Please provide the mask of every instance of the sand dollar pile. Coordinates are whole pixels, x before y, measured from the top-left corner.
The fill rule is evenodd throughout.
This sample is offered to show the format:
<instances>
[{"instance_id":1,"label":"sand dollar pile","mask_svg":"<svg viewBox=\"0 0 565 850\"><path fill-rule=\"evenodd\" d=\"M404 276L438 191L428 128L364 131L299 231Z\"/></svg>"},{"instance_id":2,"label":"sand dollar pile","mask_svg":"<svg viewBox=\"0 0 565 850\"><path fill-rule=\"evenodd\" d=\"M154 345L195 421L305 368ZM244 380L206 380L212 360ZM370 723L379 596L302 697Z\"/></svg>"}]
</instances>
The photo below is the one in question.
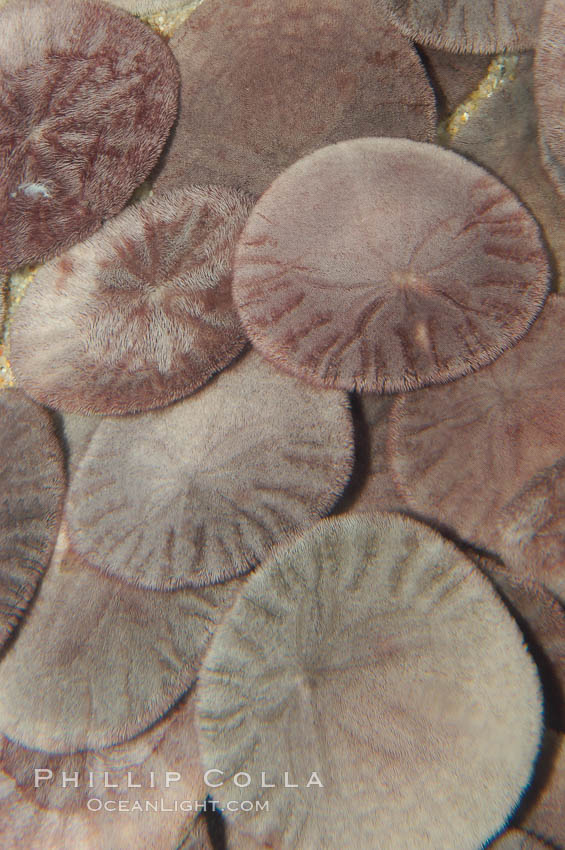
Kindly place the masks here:
<instances>
[{"instance_id":1,"label":"sand dollar pile","mask_svg":"<svg viewBox=\"0 0 565 850\"><path fill-rule=\"evenodd\" d=\"M527 850L564 846L565 612L563 493L565 455L564 304L558 290L564 265L559 107L563 100L561 0L538 3L403 2L392 0L217 0L188 1L0 0L0 196L1 374L13 374L14 388L0 390L3 489L0 514L0 841L1 850L127 850L146 846L156 850L340 850L358 845L369 850ZM490 51L538 46L536 56L489 58ZM486 72L478 95L457 106ZM459 106L440 128L437 115ZM512 129L499 135L499 113Z\"/></svg>"}]
</instances>

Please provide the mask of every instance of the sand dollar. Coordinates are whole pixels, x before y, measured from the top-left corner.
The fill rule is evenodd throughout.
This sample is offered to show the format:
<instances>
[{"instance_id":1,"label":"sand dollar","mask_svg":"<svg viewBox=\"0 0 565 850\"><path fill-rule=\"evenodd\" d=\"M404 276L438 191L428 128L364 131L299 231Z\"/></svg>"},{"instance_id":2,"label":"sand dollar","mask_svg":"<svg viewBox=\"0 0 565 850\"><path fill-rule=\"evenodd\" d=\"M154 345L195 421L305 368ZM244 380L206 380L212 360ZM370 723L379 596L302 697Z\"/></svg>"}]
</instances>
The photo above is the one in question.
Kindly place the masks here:
<instances>
[{"instance_id":1,"label":"sand dollar","mask_svg":"<svg viewBox=\"0 0 565 850\"><path fill-rule=\"evenodd\" d=\"M255 573L214 638L201 672L197 712L204 767L224 770L223 784L212 792L222 805L231 799L269 802L268 810L227 813L244 831L282 848L342 848L351 845L352 835L362 848L474 850L502 827L529 779L541 732L541 700L535 665L524 648L521 633L488 581L458 550L427 527L394 513L369 518L361 515L324 520L293 543L280 549ZM299 787L285 789L285 780Z\"/></svg>"}]
</instances>

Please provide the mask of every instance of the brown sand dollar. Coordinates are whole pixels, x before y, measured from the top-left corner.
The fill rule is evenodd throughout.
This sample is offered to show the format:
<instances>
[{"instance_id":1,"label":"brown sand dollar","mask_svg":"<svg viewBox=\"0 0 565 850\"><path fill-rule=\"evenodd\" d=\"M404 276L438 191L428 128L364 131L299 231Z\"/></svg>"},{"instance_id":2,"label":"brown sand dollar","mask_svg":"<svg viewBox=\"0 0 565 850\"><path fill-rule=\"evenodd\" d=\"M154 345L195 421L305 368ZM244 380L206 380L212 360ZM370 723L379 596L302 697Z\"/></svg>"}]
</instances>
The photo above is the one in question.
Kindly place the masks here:
<instances>
[{"instance_id":1,"label":"brown sand dollar","mask_svg":"<svg viewBox=\"0 0 565 850\"><path fill-rule=\"evenodd\" d=\"M386 446L394 397L368 393L354 398L352 409L355 427L356 460L352 476L343 498L338 505L340 513L351 509L364 512L406 510L407 504L395 486Z\"/></svg>"},{"instance_id":2,"label":"brown sand dollar","mask_svg":"<svg viewBox=\"0 0 565 850\"><path fill-rule=\"evenodd\" d=\"M538 836L549 843L551 847L561 848L565 847L565 809L563 803L565 799L565 735L551 732L547 734L548 763L548 770L542 784L538 786L534 783L535 794L528 807L519 820L520 827Z\"/></svg>"},{"instance_id":3,"label":"brown sand dollar","mask_svg":"<svg viewBox=\"0 0 565 850\"><path fill-rule=\"evenodd\" d=\"M7 301L8 297L7 288L7 276L0 274L0 338L2 335L2 331L7 311Z\"/></svg>"},{"instance_id":4,"label":"brown sand dollar","mask_svg":"<svg viewBox=\"0 0 565 850\"><path fill-rule=\"evenodd\" d=\"M368 474L364 485L354 506L356 510L366 510L389 511L406 509L406 504L395 485L392 475L387 449L388 432L390 425L390 414L395 400L391 397L385 397L374 394L365 394L360 399L360 405L368 431L369 455Z\"/></svg>"},{"instance_id":5,"label":"brown sand dollar","mask_svg":"<svg viewBox=\"0 0 565 850\"><path fill-rule=\"evenodd\" d=\"M533 53L520 55L518 60L512 57L499 57L498 64L501 83L478 101L471 120L458 122L454 133L450 134L448 145L454 150L478 163L493 173L515 192L536 218L550 249L555 265L555 285L560 291L565 285L565 228L561 225L565 217L565 194L560 194L543 164L543 153L538 142L538 122L534 100L533 65ZM492 77L492 84L498 78Z\"/></svg>"},{"instance_id":6,"label":"brown sand dollar","mask_svg":"<svg viewBox=\"0 0 565 850\"><path fill-rule=\"evenodd\" d=\"M13 0L0 10L0 271L45 259L98 229L106 218L119 212L156 163L177 112L178 68L170 50L159 36L129 14L90 0Z\"/></svg>"},{"instance_id":7,"label":"brown sand dollar","mask_svg":"<svg viewBox=\"0 0 565 850\"><path fill-rule=\"evenodd\" d=\"M491 558L483 557L478 560L478 565L494 584L523 631L530 650L537 664L544 691L544 712L546 724L553 729L565 730L565 610L556 598L539 582L530 577L516 574L515 570L499 564Z\"/></svg>"},{"instance_id":8,"label":"brown sand dollar","mask_svg":"<svg viewBox=\"0 0 565 850\"><path fill-rule=\"evenodd\" d=\"M208 829L205 817L198 817L192 821L188 829L184 834L184 840L177 850L215 850L219 846L228 850L278 850L277 846L272 844L266 845L257 841L248 834L244 834L235 828L232 823L226 823L219 813L219 809L213 801L208 801L206 805L218 814L216 816L222 824L221 830L213 831L217 821ZM221 836L217 832L221 832Z\"/></svg>"},{"instance_id":9,"label":"brown sand dollar","mask_svg":"<svg viewBox=\"0 0 565 850\"><path fill-rule=\"evenodd\" d=\"M271 838L265 843L253 837L247 832L242 831L231 821L225 821L225 829L227 846L227 850L281 850L281 842Z\"/></svg>"},{"instance_id":10,"label":"brown sand dollar","mask_svg":"<svg viewBox=\"0 0 565 850\"><path fill-rule=\"evenodd\" d=\"M0 477L3 493L0 503L0 647L5 642L22 616L41 579L52 554L62 513L66 485L63 452L50 414L24 395L19 389L0 390Z\"/></svg>"},{"instance_id":11,"label":"brown sand dollar","mask_svg":"<svg viewBox=\"0 0 565 850\"><path fill-rule=\"evenodd\" d=\"M512 500L503 507L496 519L496 537L494 545L512 568L543 583L565 603L565 457L553 465L537 473Z\"/></svg>"},{"instance_id":12,"label":"brown sand dollar","mask_svg":"<svg viewBox=\"0 0 565 850\"><path fill-rule=\"evenodd\" d=\"M0 736L0 842L3 850L95 850L131 850L144 847L153 850L171 850L182 826L192 815L179 804L200 799L205 792L194 723L194 690L152 727L127 743L93 752L85 751L67 756L59 756L25 748Z\"/></svg>"},{"instance_id":13,"label":"brown sand dollar","mask_svg":"<svg viewBox=\"0 0 565 850\"><path fill-rule=\"evenodd\" d=\"M232 257L235 243L251 207L250 198L235 189L189 187L137 204L106 224L99 232L42 268L25 294L10 330L10 358L17 381L35 399L62 411L80 413L121 414L162 406L195 391L243 350L246 340L231 297Z\"/></svg>"},{"instance_id":14,"label":"brown sand dollar","mask_svg":"<svg viewBox=\"0 0 565 850\"><path fill-rule=\"evenodd\" d=\"M427 68L435 88L441 108L441 114L448 115L475 91L486 75L493 56L457 54L429 47L420 49L427 62Z\"/></svg>"},{"instance_id":15,"label":"brown sand dollar","mask_svg":"<svg viewBox=\"0 0 565 850\"><path fill-rule=\"evenodd\" d=\"M230 800L269 801L269 810L225 813L243 830L268 843L279 841L281 848L325 847L329 850L351 846L352 834L360 847L474 850L501 828L528 781L540 739L541 705L536 669L524 647L520 631L487 579L454 547L426 526L395 514L381 514L371 518L359 515L324 520L289 546L279 548L252 577L213 640L200 674L197 715L204 768L224 769L223 784L213 792L220 805ZM285 776L298 788L285 788Z\"/></svg>"},{"instance_id":16,"label":"brown sand dollar","mask_svg":"<svg viewBox=\"0 0 565 850\"><path fill-rule=\"evenodd\" d=\"M504 833L489 846L489 850L552 850L549 846L535 837L521 830L515 829L511 829Z\"/></svg>"},{"instance_id":17,"label":"brown sand dollar","mask_svg":"<svg viewBox=\"0 0 565 850\"><path fill-rule=\"evenodd\" d=\"M522 337L544 303L549 283L549 267L536 222L509 189L478 166L437 146L397 139L355 139L325 148L298 162L276 179L254 208L237 245L234 275L234 297L245 327L255 346L277 366L322 386L362 391L394 392L445 382L488 364Z\"/></svg>"},{"instance_id":18,"label":"brown sand dollar","mask_svg":"<svg viewBox=\"0 0 565 850\"><path fill-rule=\"evenodd\" d=\"M183 830L183 838L182 843L178 846L177 850L214 850L209 834L205 817L202 815L192 820L188 829Z\"/></svg>"},{"instance_id":19,"label":"brown sand dollar","mask_svg":"<svg viewBox=\"0 0 565 850\"><path fill-rule=\"evenodd\" d=\"M480 547L497 547L498 535L495 525L497 512L520 491L535 473L565 456L565 298L553 295L526 337L487 368L444 386L431 388L425 392L407 394L395 400L389 437L393 476L410 508L431 521L443 524L463 539Z\"/></svg>"},{"instance_id":20,"label":"brown sand dollar","mask_svg":"<svg viewBox=\"0 0 565 850\"><path fill-rule=\"evenodd\" d=\"M163 411L125 420L106 421L97 429L71 486L67 506L70 536L76 549L91 563L124 580L147 587L166 589L179 586L208 584L246 572L264 557L271 545L292 531L304 528L329 511L347 483L353 463L352 422L345 395L338 392L327 394L276 371L253 351L226 370L197 395Z\"/></svg>"},{"instance_id":21,"label":"brown sand dollar","mask_svg":"<svg viewBox=\"0 0 565 850\"><path fill-rule=\"evenodd\" d=\"M103 420L102 416L83 416L79 414L59 414L57 420L60 435L65 455L68 481L72 478L81 460L87 449L94 432Z\"/></svg>"},{"instance_id":22,"label":"brown sand dollar","mask_svg":"<svg viewBox=\"0 0 565 850\"><path fill-rule=\"evenodd\" d=\"M424 68L412 44L376 9L373 0L356 0L354 11L337 0L205 0L169 42L181 70L181 100L177 122L159 168L156 189L193 183L210 182L239 187L257 195L264 191L279 173L303 155L332 142L367 135L409 137L425 142L435 136L435 98Z\"/></svg>"},{"instance_id":23,"label":"brown sand dollar","mask_svg":"<svg viewBox=\"0 0 565 850\"><path fill-rule=\"evenodd\" d=\"M0 733L25 746L53 753L69 753L84 749L98 749L126 741L144 730L161 717L195 681L203 653L218 622L233 603L242 586L239 580L217 586L164 593L150 592L124 584L91 567L70 550L64 525L58 539L56 551L34 604L17 638L0 664Z\"/></svg>"},{"instance_id":24,"label":"brown sand dollar","mask_svg":"<svg viewBox=\"0 0 565 850\"><path fill-rule=\"evenodd\" d=\"M565 0L546 0L542 19L534 66L535 96L539 121L539 134L545 165L561 194L565 196L565 94L563 83L565 72Z\"/></svg>"},{"instance_id":25,"label":"brown sand dollar","mask_svg":"<svg viewBox=\"0 0 565 850\"><path fill-rule=\"evenodd\" d=\"M175 11L181 8L187 8L191 6L196 6L203 0L105 0L111 5L124 9L133 14L138 15L149 15L156 14L160 12Z\"/></svg>"},{"instance_id":26,"label":"brown sand dollar","mask_svg":"<svg viewBox=\"0 0 565 850\"><path fill-rule=\"evenodd\" d=\"M418 42L454 52L485 53L494 53L504 50L515 51L534 47L544 0L379 0L392 15L393 19L403 33Z\"/></svg>"}]
</instances>

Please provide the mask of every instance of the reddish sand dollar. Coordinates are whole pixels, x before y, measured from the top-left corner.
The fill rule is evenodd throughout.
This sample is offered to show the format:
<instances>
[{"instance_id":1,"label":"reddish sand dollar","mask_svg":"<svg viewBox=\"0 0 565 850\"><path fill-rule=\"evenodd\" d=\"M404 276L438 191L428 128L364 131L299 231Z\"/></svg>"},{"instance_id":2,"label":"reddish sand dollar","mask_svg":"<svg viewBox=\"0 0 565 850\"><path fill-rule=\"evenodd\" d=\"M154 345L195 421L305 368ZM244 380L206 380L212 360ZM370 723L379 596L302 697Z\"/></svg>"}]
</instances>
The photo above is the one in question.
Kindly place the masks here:
<instances>
[{"instance_id":1,"label":"reddish sand dollar","mask_svg":"<svg viewBox=\"0 0 565 850\"><path fill-rule=\"evenodd\" d=\"M411 389L456 378L495 359L524 334L543 304L548 288L548 264L535 221L512 193L495 178L458 155L435 146L397 139L356 139L325 148L293 165L273 183L254 207L237 246L234 276L234 297L245 327L257 349L280 367L322 386L381 392Z\"/></svg>"},{"instance_id":2,"label":"reddish sand dollar","mask_svg":"<svg viewBox=\"0 0 565 850\"><path fill-rule=\"evenodd\" d=\"M547 0L544 9L537 48L534 68L536 105L538 109L540 141L544 157L544 163L561 194L565 195L565 93L563 83L565 72L565 0Z\"/></svg>"},{"instance_id":3,"label":"reddish sand dollar","mask_svg":"<svg viewBox=\"0 0 565 850\"><path fill-rule=\"evenodd\" d=\"M514 497L536 472L565 456L565 299L552 295L541 315L523 340L486 369L445 386L399 397L395 403L389 443L394 478L410 507L431 520L445 525L462 538L479 546L496 546L495 513Z\"/></svg>"},{"instance_id":4,"label":"reddish sand dollar","mask_svg":"<svg viewBox=\"0 0 565 850\"><path fill-rule=\"evenodd\" d=\"M108 5L87 0L12 0L0 11L0 261L0 269L7 270L45 258L95 231L108 216L118 213L155 164L177 112L178 69L168 46L142 22Z\"/></svg>"},{"instance_id":5,"label":"reddish sand dollar","mask_svg":"<svg viewBox=\"0 0 565 850\"><path fill-rule=\"evenodd\" d=\"M238 191L220 187L188 187L136 205L107 223L99 232L41 269L26 293L11 328L10 347L11 362L19 384L36 399L55 408L71 412L120 414L162 406L197 389L244 348L245 339L231 295L232 259L234 246L251 206L249 197Z\"/></svg>"},{"instance_id":6,"label":"reddish sand dollar","mask_svg":"<svg viewBox=\"0 0 565 850\"><path fill-rule=\"evenodd\" d=\"M455 52L493 53L505 50L521 50L534 47L544 0L379 0L390 13L402 32L416 41L438 48Z\"/></svg>"},{"instance_id":7,"label":"reddish sand dollar","mask_svg":"<svg viewBox=\"0 0 565 850\"><path fill-rule=\"evenodd\" d=\"M335 0L206 0L174 35L170 44L181 69L181 98L179 118L158 173L156 188L206 182L237 186L259 195L281 171L305 154L332 142L367 135L408 137L423 141L435 137L435 98L430 84L414 47L383 16L372 0L356 0L354 10Z\"/></svg>"},{"instance_id":8,"label":"reddish sand dollar","mask_svg":"<svg viewBox=\"0 0 565 850\"><path fill-rule=\"evenodd\" d=\"M28 747L58 754L105 747L128 740L158 720L195 681L201 659L214 629L241 589L240 580L218 586L165 593L151 592L128 586L95 570L69 549L64 526L59 536L57 548L33 606L17 637L2 661L0 679L0 731L8 737Z\"/></svg>"},{"instance_id":9,"label":"reddish sand dollar","mask_svg":"<svg viewBox=\"0 0 565 850\"><path fill-rule=\"evenodd\" d=\"M511 567L542 582L565 603L565 458L535 475L525 486L501 511L496 520L496 532L495 546Z\"/></svg>"},{"instance_id":10,"label":"reddish sand dollar","mask_svg":"<svg viewBox=\"0 0 565 850\"><path fill-rule=\"evenodd\" d=\"M289 532L305 527L329 511L345 486L353 465L352 424L345 394L322 392L278 372L253 351L224 372L197 395L165 410L131 419L104 421L96 431L70 489L67 511L72 542L89 562L129 582L153 588L208 584L246 572L264 556L272 544Z\"/></svg>"},{"instance_id":11,"label":"reddish sand dollar","mask_svg":"<svg viewBox=\"0 0 565 850\"><path fill-rule=\"evenodd\" d=\"M541 732L541 705L535 666L524 648L521 633L488 581L458 550L430 529L399 515L381 514L371 518L358 515L323 521L289 546L277 550L252 577L213 640L200 674L197 711L203 766L225 770L224 784L213 792L220 805L232 800L269 801L269 811L225 812L244 831L280 848L342 848L351 846L352 835L359 848L475 850L503 825L529 779ZM240 789L235 775L244 770L251 776L251 783ZM285 777L299 787L284 789Z\"/></svg>"},{"instance_id":12,"label":"reddish sand dollar","mask_svg":"<svg viewBox=\"0 0 565 850\"><path fill-rule=\"evenodd\" d=\"M3 492L0 504L0 646L4 643L21 617L47 566L52 553L62 512L65 489L65 477L63 453L50 414L17 389L0 390L0 477Z\"/></svg>"},{"instance_id":13,"label":"reddish sand dollar","mask_svg":"<svg viewBox=\"0 0 565 850\"><path fill-rule=\"evenodd\" d=\"M132 850L136 848L172 850L181 826L190 815L179 806L181 802L199 800L205 792L194 724L194 696L191 692L163 719L132 741L95 752L86 751L68 756L58 756L24 748L0 736L0 842L3 850L79 850Z\"/></svg>"}]
</instances>

